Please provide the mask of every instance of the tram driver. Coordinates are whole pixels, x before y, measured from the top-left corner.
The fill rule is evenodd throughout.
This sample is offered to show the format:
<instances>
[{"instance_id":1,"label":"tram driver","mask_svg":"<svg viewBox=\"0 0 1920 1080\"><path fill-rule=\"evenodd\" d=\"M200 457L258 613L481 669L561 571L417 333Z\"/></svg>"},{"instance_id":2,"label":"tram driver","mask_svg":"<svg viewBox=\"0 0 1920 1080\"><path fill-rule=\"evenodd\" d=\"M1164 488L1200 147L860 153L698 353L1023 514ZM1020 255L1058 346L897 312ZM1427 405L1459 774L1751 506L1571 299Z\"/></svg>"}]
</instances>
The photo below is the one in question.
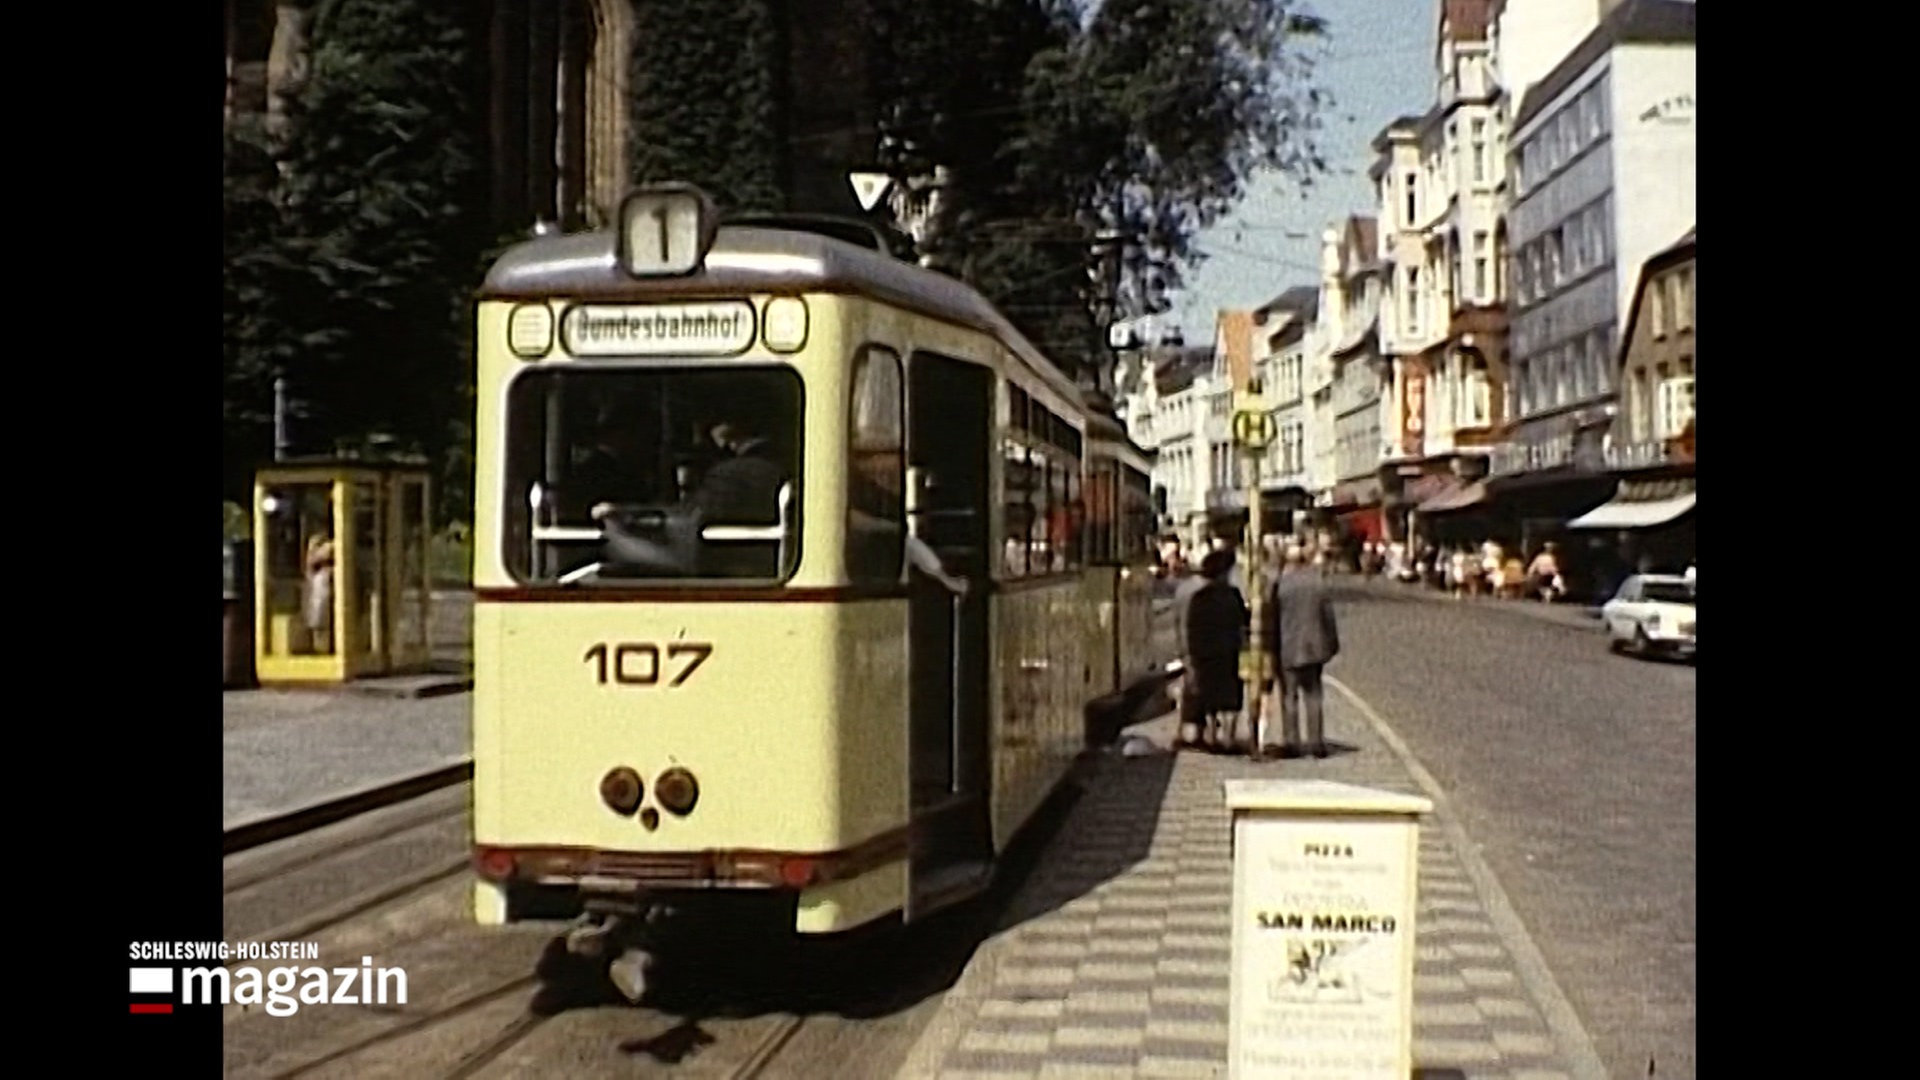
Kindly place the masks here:
<instances>
[{"instance_id":1,"label":"tram driver","mask_svg":"<svg viewBox=\"0 0 1920 1080\"><path fill-rule=\"evenodd\" d=\"M779 492L788 479L785 468L773 458L770 442L762 426L741 415L714 425L709 435L725 456L708 468L691 500L707 522L743 525L777 525Z\"/></svg>"},{"instance_id":2,"label":"tram driver","mask_svg":"<svg viewBox=\"0 0 1920 1080\"><path fill-rule=\"evenodd\" d=\"M706 525L745 526L780 526L779 493L789 480L788 470L778 459L764 427L743 410L710 426L709 435L723 456L706 470L679 513L668 518L664 541L637 533L621 520L618 506L606 501L593 506L592 516L605 530L608 550L618 564L673 573L702 573L731 578L762 578L778 576L778 548L765 542L702 542L698 531Z\"/></svg>"}]
</instances>

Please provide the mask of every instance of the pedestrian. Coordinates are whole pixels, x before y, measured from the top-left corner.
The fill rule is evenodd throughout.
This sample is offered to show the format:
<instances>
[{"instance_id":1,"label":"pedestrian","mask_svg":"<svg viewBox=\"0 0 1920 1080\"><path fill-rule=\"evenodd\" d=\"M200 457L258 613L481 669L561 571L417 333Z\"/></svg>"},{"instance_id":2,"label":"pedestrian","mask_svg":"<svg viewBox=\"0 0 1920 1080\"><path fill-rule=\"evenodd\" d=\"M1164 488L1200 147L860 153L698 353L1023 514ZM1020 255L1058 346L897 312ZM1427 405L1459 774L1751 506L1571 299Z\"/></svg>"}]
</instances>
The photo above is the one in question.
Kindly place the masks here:
<instances>
[{"instance_id":1,"label":"pedestrian","mask_svg":"<svg viewBox=\"0 0 1920 1080\"><path fill-rule=\"evenodd\" d=\"M1272 590L1264 625L1279 681L1282 728L1281 756L1325 758L1323 668L1339 653L1340 645L1331 597L1319 576L1311 571L1304 552L1290 548L1284 570ZM1307 737L1302 741L1300 727L1303 712Z\"/></svg>"},{"instance_id":2,"label":"pedestrian","mask_svg":"<svg viewBox=\"0 0 1920 1080\"><path fill-rule=\"evenodd\" d=\"M1196 706L1194 711L1205 721L1204 742L1222 750L1232 744L1231 734L1244 703L1244 688L1239 672L1239 658L1249 627L1249 611L1242 592L1229 581L1235 558L1231 548L1222 548L1208 553L1201 563L1202 586L1190 597L1185 614L1188 663Z\"/></svg>"},{"instance_id":3,"label":"pedestrian","mask_svg":"<svg viewBox=\"0 0 1920 1080\"><path fill-rule=\"evenodd\" d=\"M1208 583L1204 575L1187 573L1183 572L1175 588L1172 605L1175 636L1175 655L1179 657L1183 668L1179 685L1179 732L1177 744L1181 746L1200 746L1205 715L1200 708L1200 696L1197 690L1188 637L1188 611L1192 598Z\"/></svg>"},{"instance_id":4,"label":"pedestrian","mask_svg":"<svg viewBox=\"0 0 1920 1080\"><path fill-rule=\"evenodd\" d=\"M304 559L306 586L304 620L308 634L309 648L314 654L329 655L333 652L334 596L336 555L333 538L325 527L321 527L310 536Z\"/></svg>"},{"instance_id":5,"label":"pedestrian","mask_svg":"<svg viewBox=\"0 0 1920 1080\"><path fill-rule=\"evenodd\" d=\"M1536 556L1526 573L1532 595L1544 602L1551 603L1565 594L1565 585L1557 555L1557 544L1548 541Z\"/></svg>"}]
</instances>

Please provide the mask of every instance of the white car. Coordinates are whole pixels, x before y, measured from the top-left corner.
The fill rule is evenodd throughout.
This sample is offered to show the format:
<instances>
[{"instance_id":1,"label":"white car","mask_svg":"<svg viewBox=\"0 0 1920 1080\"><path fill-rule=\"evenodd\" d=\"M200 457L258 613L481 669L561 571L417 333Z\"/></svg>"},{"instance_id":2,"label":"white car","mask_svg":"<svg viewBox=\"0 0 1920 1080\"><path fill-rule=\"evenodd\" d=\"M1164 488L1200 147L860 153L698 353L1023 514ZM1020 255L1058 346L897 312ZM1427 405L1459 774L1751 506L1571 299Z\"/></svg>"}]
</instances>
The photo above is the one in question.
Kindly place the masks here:
<instances>
[{"instance_id":1,"label":"white car","mask_svg":"<svg viewBox=\"0 0 1920 1080\"><path fill-rule=\"evenodd\" d=\"M1642 574L1629 577L1601 608L1611 647L1616 652L1628 647L1641 656L1660 653L1688 656L1695 655L1695 591L1682 576Z\"/></svg>"}]
</instances>

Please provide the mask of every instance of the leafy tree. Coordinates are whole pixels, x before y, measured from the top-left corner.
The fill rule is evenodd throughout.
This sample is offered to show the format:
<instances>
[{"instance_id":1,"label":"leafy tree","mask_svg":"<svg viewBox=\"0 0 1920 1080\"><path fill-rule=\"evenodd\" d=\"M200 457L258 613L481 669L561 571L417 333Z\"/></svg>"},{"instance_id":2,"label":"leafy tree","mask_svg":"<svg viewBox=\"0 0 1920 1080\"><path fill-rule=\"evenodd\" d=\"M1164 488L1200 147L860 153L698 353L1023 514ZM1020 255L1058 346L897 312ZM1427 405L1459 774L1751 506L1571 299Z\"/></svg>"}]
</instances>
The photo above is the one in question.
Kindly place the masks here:
<instances>
[{"instance_id":1,"label":"leafy tree","mask_svg":"<svg viewBox=\"0 0 1920 1080\"><path fill-rule=\"evenodd\" d=\"M1110 284L1122 309L1156 310L1196 259L1193 236L1236 204L1255 169L1277 169L1307 186L1325 167L1314 145L1327 96L1313 85L1307 45L1327 28L1293 0L1107 0L1089 17L1078 7L1039 0L877 0L886 16L876 19L876 52L885 60L886 130L896 151L889 165L896 175L927 175L943 165L952 179L934 224L935 256L1002 306L1022 329L1071 367L1105 366L1094 310ZM1108 231L1127 238L1110 282L1089 279L1096 243Z\"/></svg>"},{"instance_id":2,"label":"leafy tree","mask_svg":"<svg viewBox=\"0 0 1920 1080\"><path fill-rule=\"evenodd\" d=\"M476 48L457 0L326 0L315 13L309 79L289 110L286 142L281 158L286 248L304 270L278 297L294 325L284 362L295 391L312 411L308 450L385 434L402 449L443 457L465 422L469 304L476 260L486 242L484 177L478 163ZM443 512L457 515L465 508L443 497Z\"/></svg>"},{"instance_id":3,"label":"leafy tree","mask_svg":"<svg viewBox=\"0 0 1920 1080\"><path fill-rule=\"evenodd\" d=\"M271 455L272 445L272 384L276 373L291 363L293 350L284 302L300 271L282 240L283 225L276 194L278 174L265 136L252 124L237 124L225 134L223 183L225 271L223 275L223 497L249 503L253 468Z\"/></svg>"},{"instance_id":4,"label":"leafy tree","mask_svg":"<svg viewBox=\"0 0 1920 1080\"><path fill-rule=\"evenodd\" d=\"M787 206L782 138L786 66L778 0L636 0L631 75L633 179L638 183L678 180L699 184L727 211L778 211Z\"/></svg>"}]
</instances>

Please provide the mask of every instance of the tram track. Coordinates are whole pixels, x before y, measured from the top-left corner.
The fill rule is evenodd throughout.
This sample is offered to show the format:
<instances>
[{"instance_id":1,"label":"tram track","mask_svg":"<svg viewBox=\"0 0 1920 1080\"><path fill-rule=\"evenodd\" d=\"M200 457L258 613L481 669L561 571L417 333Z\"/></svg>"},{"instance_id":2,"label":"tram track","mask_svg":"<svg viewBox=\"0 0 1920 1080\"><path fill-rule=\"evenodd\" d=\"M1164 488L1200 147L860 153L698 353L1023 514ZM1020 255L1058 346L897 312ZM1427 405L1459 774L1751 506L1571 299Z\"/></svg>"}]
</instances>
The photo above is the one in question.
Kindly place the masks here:
<instances>
[{"instance_id":1,"label":"tram track","mask_svg":"<svg viewBox=\"0 0 1920 1080\"><path fill-rule=\"evenodd\" d=\"M392 840L460 816L465 812L464 807L429 811L408 818L388 827L378 837L359 837L345 843L328 847L276 864L262 871L223 882L223 896L230 897L275 880L287 873L308 868L339 857L343 854L369 843Z\"/></svg>"},{"instance_id":2,"label":"tram track","mask_svg":"<svg viewBox=\"0 0 1920 1080\"><path fill-rule=\"evenodd\" d=\"M421 1033L435 1026L459 1019L520 991L533 989L540 980L536 973L529 974L469 996L451 1004L334 1050L294 1068L274 1074L273 1080L291 1080L312 1075L356 1056ZM551 1018L527 1011L498 1036L466 1055L454 1068L448 1077L468 1077L495 1060Z\"/></svg>"},{"instance_id":3,"label":"tram track","mask_svg":"<svg viewBox=\"0 0 1920 1080\"><path fill-rule=\"evenodd\" d=\"M427 890L469 870L469 861L463 858L434 866L396 882L384 883L321 909L296 921L263 932L246 935L249 939L266 942L283 942L304 940L363 915ZM224 963L227 968L235 968L255 961L233 959Z\"/></svg>"},{"instance_id":4,"label":"tram track","mask_svg":"<svg viewBox=\"0 0 1920 1080\"><path fill-rule=\"evenodd\" d=\"M468 869L465 820L469 800L463 786L471 772L469 761L422 773L321 804L228 831L223 901L231 940L298 942L441 884Z\"/></svg>"},{"instance_id":5,"label":"tram track","mask_svg":"<svg viewBox=\"0 0 1920 1080\"><path fill-rule=\"evenodd\" d=\"M804 1015L795 1015L784 1018L759 1040L753 1051L744 1062L729 1074L729 1080L753 1080L762 1074L778 1057L807 1022L808 1017Z\"/></svg>"},{"instance_id":6,"label":"tram track","mask_svg":"<svg viewBox=\"0 0 1920 1080\"><path fill-rule=\"evenodd\" d=\"M463 844L455 857L448 834L436 836L465 810L465 796L456 790L290 835L286 845L262 847L236 863L228 896L273 900L266 886L278 876L322 879L333 894L364 884L351 893L305 909L281 904L278 925L245 940L310 941L324 932L335 932L403 966L421 986L453 991L421 1012L380 1006L352 1019L314 1012L312 1024L302 1023L298 1033L272 1023L272 1033L248 1014L230 1019L230 1039L245 1030L236 1065L245 1075L319 1079L385 1073L468 1080L562 1067L579 1077L642 1073L779 1080L834 1067L850 1047L893 1047L899 1032L868 1033L867 1018L893 1014L941 988L949 978L934 968L951 965L955 976L972 945L988 932L994 901L944 918L931 975L919 975L923 960L896 971L882 966L883 997L901 1003L875 1006L868 987L877 955L896 955L893 946L871 942L844 956L836 947L823 970L838 973L826 985L823 995L809 977L803 990L777 978L770 989L710 999L704 987L685 999L680 992L652 1007L615 1003L602 988L574 994L566 977L492 935L469 935L453 880L471 871ZM412 835L411 847L365 854L380 843ZM1020 877L1025 858L1014 857L1007 868ZM255 1072L237 1062L250 1058L265 1067ZM406 872L382 871L400 859Z\"/></svg>"},{"instance_id":7,"label":"tram track","mask_svg":"<svg viewBox=\"0 0 1920 1080\"><path fill-rule=\"evenodd\" d=\"M309 832L472 780L473 762L468 760L360 791L319 804L227 829L223 834L223 855L231 856Z\"/></svg>"}]
</instances>

